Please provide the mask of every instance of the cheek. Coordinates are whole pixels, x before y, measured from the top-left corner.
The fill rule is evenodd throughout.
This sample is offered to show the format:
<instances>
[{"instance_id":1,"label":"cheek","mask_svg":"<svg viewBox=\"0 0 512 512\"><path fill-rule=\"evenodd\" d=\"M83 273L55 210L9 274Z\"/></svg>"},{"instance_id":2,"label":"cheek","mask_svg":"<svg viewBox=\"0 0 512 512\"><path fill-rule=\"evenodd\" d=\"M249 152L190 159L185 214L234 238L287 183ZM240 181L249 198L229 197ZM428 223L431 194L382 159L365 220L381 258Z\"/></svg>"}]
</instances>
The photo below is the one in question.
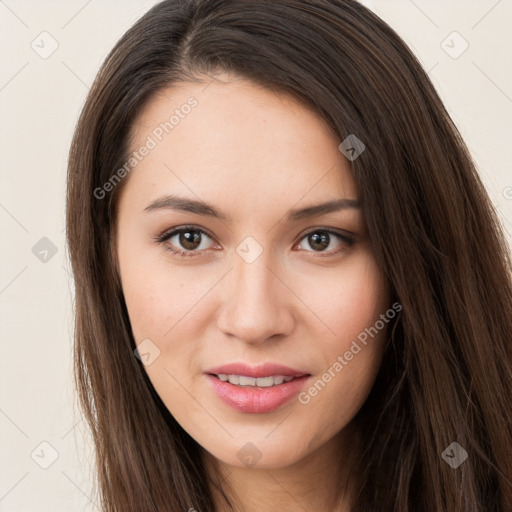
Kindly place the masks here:
<instances>
[{"instance_id":1,"label":"cheek","mask_svg":"<svg viewBox=\"0 0 512 512\"><path fill-rule=\"evenodd\" d=\"M178 271L159 274L155 269L155 275L122 284L134 336L136 341L142 338L153 337L163 344L176 343L185 336L191 338L199 334L216 310L211 305L211 299L207 296L219 280L217 275L206 275L202 278L190 273L184 274Z\"/></svg>"},{"instance_id":2,"label":"cheek","mask_svg":"<svg viewBox=\"0 0 512 512\"><path fill-rule=\"evenodd\" d=\"M301 296L307 297L306 303L325 328L318 338L324 352L331 357L333 353L342 352L349 349L351 341L375 323L389 307L389 299L388 286L373 257L369 251L364 250L346 261L346 264L330 273L319 273L315 277L304 275L301 281L295 280L301 288Z\"/></svg>"},{"instance_id":3,"label":"cheek","mask_svg":"<svg viewBox=\"0 0 512 512\"><path fill-rule=\"evenodd\" d=\"M299 396L299 401L308 412L308 416L317 418L319 424L330 424L329 431L334 433L348 423L361 407L370 391L380 366L387 336L387 325L394 315L385 316L390 307L387 285L372 256L368 253L355 259L334 277L325 280L322 294L316 287L316 292L311 295L309 304L329 329L318 337L318 352L322 354L322 366L310 384ZM388 320L383 322L381 314Z\"/></svg>"},{"instance_id":4,"label":"cheek","mask_svg":"<svg viewBox=\"0 0 512 512\"><path fill-rule=\"evenodd\" d=\"M190 312L200 308L200 301L208 286L212 287L215 281L208 273L192 269L192 267L179 269L170 262L161 251L156 251L152 248L142 248L139 241L138 245L127 236L119 241L119 267L123 292L135 341L137 343L147 338L153 339L159 345L166 339L172 336L173 332L181 329L186 325L188 329L193 327L189 317Z\"/></svg>"}]
</instances>

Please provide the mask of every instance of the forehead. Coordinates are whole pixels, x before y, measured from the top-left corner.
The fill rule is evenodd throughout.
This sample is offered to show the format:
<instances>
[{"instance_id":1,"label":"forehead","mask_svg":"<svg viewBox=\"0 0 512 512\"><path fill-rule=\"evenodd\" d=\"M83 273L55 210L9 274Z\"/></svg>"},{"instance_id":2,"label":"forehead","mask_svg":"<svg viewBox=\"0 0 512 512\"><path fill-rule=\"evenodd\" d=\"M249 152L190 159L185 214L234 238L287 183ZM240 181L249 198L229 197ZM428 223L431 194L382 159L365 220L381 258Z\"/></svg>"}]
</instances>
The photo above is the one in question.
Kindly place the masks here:
<instances>
[{"instance_id":1,"label":"forehead","mask_svg":"<svg viewBox=\"0 0 512 512\"><path fill-rule=\"evenodd\" d=\"M154 95L137 118L132 130L131 151L137 151L144 146L152 147L130 172L125 191L131 201L148 201L162 193L179 192L241 208L249 206L266 210L277 202L288 208L301 201L310 202L316 199L326 200L341 197L357 199L357 188L348 162L338 149L340 141L333 135L325 121L308 107L288 95L273 92L247 80L227 75L222 75L214 80L207 76L202 83L181 82Z\"/></svg>"}]
</instances>

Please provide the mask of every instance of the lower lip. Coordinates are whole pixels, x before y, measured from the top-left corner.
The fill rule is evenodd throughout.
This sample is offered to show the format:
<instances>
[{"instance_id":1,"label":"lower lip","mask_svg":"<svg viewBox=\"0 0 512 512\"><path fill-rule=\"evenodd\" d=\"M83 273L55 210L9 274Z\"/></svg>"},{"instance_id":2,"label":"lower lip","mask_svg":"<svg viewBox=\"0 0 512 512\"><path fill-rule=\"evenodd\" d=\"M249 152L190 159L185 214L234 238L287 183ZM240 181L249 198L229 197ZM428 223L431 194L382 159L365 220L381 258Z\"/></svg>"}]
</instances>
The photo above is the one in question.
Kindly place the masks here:
<instances>
[{"instance_id":1,"label":"lower lip","mask_svg":"<svg viewBox=\"0 0 512 512\"><path fill-rule=\"evenodd\" d=\"M245 387L234 385L226 381L222 381L216 377L211 375L206 375L214 391L221 400L226 404L239 411L247 413L266 413L274 411L291 399L302 389L309 375L302 376L280 385L265 388L257 387Z\"/></svg>"}]
</instances>

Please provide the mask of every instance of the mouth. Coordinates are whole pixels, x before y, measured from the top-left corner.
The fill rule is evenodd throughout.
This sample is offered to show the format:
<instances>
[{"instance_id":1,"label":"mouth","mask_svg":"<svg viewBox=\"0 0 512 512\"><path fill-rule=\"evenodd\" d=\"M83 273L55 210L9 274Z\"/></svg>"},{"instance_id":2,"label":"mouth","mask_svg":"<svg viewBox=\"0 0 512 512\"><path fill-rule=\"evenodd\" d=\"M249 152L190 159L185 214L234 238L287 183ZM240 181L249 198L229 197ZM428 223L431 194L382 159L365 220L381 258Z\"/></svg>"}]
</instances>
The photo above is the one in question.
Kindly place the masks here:
<instances>
[{"instance_id":1,"label":"mouth","mask_svg":"<svg viewBox=\"0 0 512 512\"><path fill-rule=\"evenodd\" d=\"M206 369L205 373L215 376L224 381L228 381L230 377L234 377L234 384L240 384L240 382L236 382L236 378L242 378L242 385L254 385L253 381L246 379L259 378L263 378L267 379L274 378L279 382L279 378L283 376L283 381L290 380L289 377L300 377L308 374L307 372L280 364L268 362L263 364L256 365L243 362L234 362ZM264 381L261 381L264 387Z\"/></svg>"},{"instance_id":2,"label":"mouth","mask_svg":"<svg viewBox=\"0 0 512 512\"><path fill-rule=\"evenodd\" d=\"M235 363L230 365L209 369L205 374L214 393L223 403L239 412L256 414L267 413L277 410L298 394L305 385L311 374L279 365L269 364L255 367L244 364Z\"/></svg>"},{"instance_id":3,"label":"mouth","mask_svg":"<svg viewBox=\"0 0 512 512\"><path fill-rule=\"evenodd\" d=\"M263 389L278 386L304 376L304 375L295 376L273 375L262 377L253 377L244 375L228 374L224 374L208 374L223 382L227 382L233 385L241 387L259 388Z\"/></svg>"}]
</instances>

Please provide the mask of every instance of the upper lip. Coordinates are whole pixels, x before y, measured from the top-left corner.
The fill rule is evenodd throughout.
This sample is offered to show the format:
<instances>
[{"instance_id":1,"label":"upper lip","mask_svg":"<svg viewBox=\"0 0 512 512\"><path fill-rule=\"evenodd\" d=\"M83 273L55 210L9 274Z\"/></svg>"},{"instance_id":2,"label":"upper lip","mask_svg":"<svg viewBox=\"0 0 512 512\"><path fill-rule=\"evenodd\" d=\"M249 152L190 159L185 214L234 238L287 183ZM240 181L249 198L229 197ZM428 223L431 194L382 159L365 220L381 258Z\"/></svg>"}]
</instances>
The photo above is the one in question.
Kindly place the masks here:
<instances>
[{"instance_id":1,"label":"upper lip","mask_svg":"<svg viewBox=\"0 0 512 512\"><path fill-rule=\"evenodd\" d=\"M280 375L285 376L299 377L305 375L309 375L308 373L282 365L273 363L267 363L256 365L240 362L235 362L214 367L205 370L205 373L218 375L220 374L235 375L239 375L258 378L259 377L263 377Z\"/></svg>"}]
</instances>

